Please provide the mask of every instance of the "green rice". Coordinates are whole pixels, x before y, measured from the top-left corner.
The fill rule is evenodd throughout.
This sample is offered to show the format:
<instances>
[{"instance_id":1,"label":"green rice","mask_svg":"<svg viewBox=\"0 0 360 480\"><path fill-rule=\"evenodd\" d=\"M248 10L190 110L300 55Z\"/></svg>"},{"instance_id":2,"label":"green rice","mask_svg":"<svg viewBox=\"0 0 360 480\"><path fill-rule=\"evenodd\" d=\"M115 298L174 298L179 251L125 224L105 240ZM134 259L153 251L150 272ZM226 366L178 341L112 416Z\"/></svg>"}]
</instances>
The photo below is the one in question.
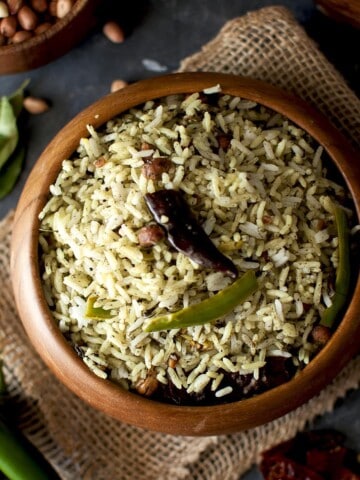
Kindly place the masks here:
<instances>
[{"instance_id":1,"label":"green rice","mask_svg":"<svg viewBox=\"0 0 360 480\"><path fill-rule=\"evenodd\" d=\"M49 199L40 215L40 240L44 293L59 328L80 353L88 367L98 376L111 379L126 389L136 389L150 375L163 385L169 382L190 394L209 389L216 399L232 394L232 388L223 382L224 372L253 375L256 380L270 356L290 358L296 369L302 369L319 350L310 337L325 308L331 304L331 284L335 275L338 259L336 230L333 212L334 206L345 194L343 188L327 178L322 159L322 149L306 133L284 117L248 100L220 94L217 104L204 102L199 92L188 96L174 95L139 106L110 121L98 132L89 124L89 138L82 138L73 157L64 161L56 182L51 186ZM144 202L144 195L163 188L181 190L199 222L218 249L233 261L240 273L250 269L257 270L260 287L249 299L225 317L211 324L155 333L145 333L141 327L148 316L175 311L202 300L227 286L232 281L221 273L205 270L174 249L164 240L149 249L140 248L138 238L139 229L154 221ZM145 178L142 167L149 156L165 157L171 160L171 169L156 180ZM92 319L85 316L86 299L96 296L96 306L109 310L112 316L108 319ZM227 149L219 148L219 134L226 134L232 141ZM146 142L152 149L141 148Z\"/></svg>"}]
</instances>

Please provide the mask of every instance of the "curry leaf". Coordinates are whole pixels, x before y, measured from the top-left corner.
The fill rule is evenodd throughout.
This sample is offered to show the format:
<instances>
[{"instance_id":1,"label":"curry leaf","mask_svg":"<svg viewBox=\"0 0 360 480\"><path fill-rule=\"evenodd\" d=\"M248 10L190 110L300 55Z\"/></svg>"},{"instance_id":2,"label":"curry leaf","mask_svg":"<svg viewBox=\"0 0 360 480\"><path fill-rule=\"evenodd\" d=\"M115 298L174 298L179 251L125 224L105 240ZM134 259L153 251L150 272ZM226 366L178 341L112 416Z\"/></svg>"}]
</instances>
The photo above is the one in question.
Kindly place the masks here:
<instances>
[{"instance_id":1,"label":"curry leaf","mask_svg":"<svg viewBox=\"0 0 360 480\"><path fill-rule=\"evenodd\" d=\"M1 97L0 102L0 168L4 165L14 151L16 147L19 137L16 119L11 103L7 97Z\"/></svg>"},{"instance_id":2,"label":"curry leaf","mask_svg":"<svg viewBox=\"0 0 360 480\"><path fill-rule=\"evenodd\" d=\"M8 194L11 192L22 170L22 166L24 161L25 155L25 147L18 147L8 161L3 167L0 172L0 199L4 198Z\"/></svg>"}]
</instances>

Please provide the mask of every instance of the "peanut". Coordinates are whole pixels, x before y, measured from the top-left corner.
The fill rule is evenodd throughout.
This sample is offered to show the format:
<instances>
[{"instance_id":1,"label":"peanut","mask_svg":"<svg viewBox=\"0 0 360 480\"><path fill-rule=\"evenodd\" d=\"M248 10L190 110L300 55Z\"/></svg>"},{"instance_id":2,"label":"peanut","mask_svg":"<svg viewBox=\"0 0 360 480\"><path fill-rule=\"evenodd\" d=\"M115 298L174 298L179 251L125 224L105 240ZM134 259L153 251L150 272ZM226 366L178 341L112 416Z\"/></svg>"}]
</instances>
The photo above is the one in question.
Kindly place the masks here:
<instances>
[{"instance_id":1,"label":"peanut","mask_svg":"<svg viewBox=\"0 0 360 480\"><path fill-rule=\"evenodd\" d=\"M111 92L114 92L122 89L126 86L128 85L126 81L119 79L117 79L113 81L111 85Z\"/></svg>"},{"instance_id":2,"label":"peanut","mask_svg":"<svg viewBox=\"0 0 360 480\"><path fill-rule=\"evenodd\" d=\"M23 5L24 4L24 0L7 0L7 2L10 14L12 15L16 15Z\"/></svg>"},{"instance_id":3,"label":"peanut","mask_svg":"<svg viewBox=\"0 0 360 480\"><path fill-rule=\"evenodd\" d=\"M29 31L24 30L20 30L16 32L12 38L11 36L11 43L15 44L20 43L24 41L29 40L33 35L33 33Z\"/></svg>"},{"instance_id":4,"label":"peanut","mask_svg":"<svg viewBox=\"0 0 360 480\"><path fill-rule=\"evenodd\" d=\"M36 14L29 6L25 5L19 10L18 15L18 20L20 25L24 30L31 31L35 29L38 23L38 18Z\"/></svg>"},{"instance_id":5,"label":"peanut","mask_svg":"<svg viewBox=\"0 0 360 480\"><path fill-rule=\"evenodd\" d=\"M35 30L35 34L38 35L43 33L48 30L51 26L52 24L49 22L45 22L37 26L37 28Z\"/></svg>"},{"instance_id":6,"label":"peanut","mask_svg":"<svg viewBox=\"0 0 360 480\"><path fill-rule=\"evenodd\" d=\"M34 114L40 114L45 112L49 109L49 105L46 100L40 98L29 96L24 99L23 104L24 107L29 113Z\"/></svg>"},{"instance_id":7,"label":"peanut","mask_svg":"<svg viewBox=\"0 0 360 480\"><path fill-rule=\"evenodd\" d=\"M108 39L109 40L114 43L121 43L124 41L125 37L123 29L115 22L113 21L108 21L103 27L103 32L104 34Z\"/></svg>"},{"instance_id":8,"label":"peanut","mask_svg":"<svg viewBox=\"0 0 360 480\"><path fill-rule=\"evenodd\" d=\"M15 16L8 16L2 20L0 28L0 33L6 37L12 37L15 35L17 28L17 20Z\"/></svg>"},{"instance_id":9,"label":"peanut","mask_svg":"<svg viewBox=\"0 0 360 480\"><path fill-rule=\"evenodd\" d=\"M33 10L39 13L43 13L46 12L47 8L47 1L45 0L31 0L30 3L31 6Z\"/></svg>"},{"instance_id":10,"label":"peanut","mask_svg":"<svg viewBox=\"0 0 360 480\"><path fill-rule=\"evenodd\" d=\"M140 380L135 387L137 392L142 395L149 397L150 396L157 390L159 383L155 376L151 371L144 380Z\"/></svg>"},{"instance_id":11,"label":"peanut","mask_svg":"<svg viewBox=\"0 0 360 480\"><path fill-rule=\"evenodd\" d=\"M58 0L57 3L56 12L56 16L59 18L64 18L71 10L73 6L73 4L72 0Z\"/></svg>"},{"instance_id":12,"label":"peanut","mask_svg":"<svg viewBox=\"0 0 360 480\"><path fill-rule=\"evenodd\" d=\"M51 0L48 7L49 14L53 17L57 17L57 0Z\"/></svg>"},{"instance_id":13,"label":"peanut","mask_svg":"<svg viewBox=\"0 0 360 480\"><path fill-rule=\"evenodd\" d=\"M6 3L2 1L0 1L0 18L5 18L9 16L9 11L8 7Z\"/></svg>"}]
</instances>

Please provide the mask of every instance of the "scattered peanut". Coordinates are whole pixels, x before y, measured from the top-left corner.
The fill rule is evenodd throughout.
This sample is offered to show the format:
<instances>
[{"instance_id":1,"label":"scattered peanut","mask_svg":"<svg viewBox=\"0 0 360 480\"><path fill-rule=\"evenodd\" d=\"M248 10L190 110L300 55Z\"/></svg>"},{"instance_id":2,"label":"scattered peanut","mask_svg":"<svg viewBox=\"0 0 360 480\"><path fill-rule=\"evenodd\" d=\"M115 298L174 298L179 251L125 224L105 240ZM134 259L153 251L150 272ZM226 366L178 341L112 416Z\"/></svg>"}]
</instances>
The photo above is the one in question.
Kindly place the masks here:
<instances>
[{"instance_id":1,"label":"scattered peanut","mask_svg":"<svg viewBox=\"0 0 360 480\"><path fill-rule=\"evenodd\" d=\"M111 42L116 43L121 43L124 41L125 37L123 29L121 28L119 24L113 21L108 21L103 27L103 32L104 34Z\"/></svg>"},{"instance_id":2,"label":"scattered peanut","mask_svg":"<svg viewBox=\"0 0 360 480\"><path fill-rule=\"evenodd\" d=\"M113 81L111 85L111 92L114 92L122 89L126 86L128 85L126 81L119 79L117 79Z\"/></svg>"},{"instance_id":3,"label":"scattered peanut","mask_svg":"<svg viewBox=\"0 0 360 480\"><path fill-rule=\"evenodd\" d=\"M49 105L46 101L46 100L40 98L29 96L24 99L23 104L24 107L29 113L34 114L39 114L43 113L49 109Z\"/></svg>"}]
</instances>

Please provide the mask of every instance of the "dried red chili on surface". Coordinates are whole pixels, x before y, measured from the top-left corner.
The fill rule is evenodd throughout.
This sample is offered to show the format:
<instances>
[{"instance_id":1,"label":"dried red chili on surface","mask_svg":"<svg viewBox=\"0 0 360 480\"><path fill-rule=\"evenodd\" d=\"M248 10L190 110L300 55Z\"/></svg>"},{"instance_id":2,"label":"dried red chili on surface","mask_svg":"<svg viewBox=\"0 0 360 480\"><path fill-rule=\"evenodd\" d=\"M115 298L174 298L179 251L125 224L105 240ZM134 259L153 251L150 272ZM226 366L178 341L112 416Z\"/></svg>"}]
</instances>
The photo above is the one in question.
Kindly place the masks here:
<instances>
[{"instance_id":1,"label":"dried red chili on surface","mask_svg":"<svg viewBox=\"0 0 360 480\"><path fill-rule=\"evenodd\" d=\"M282 443L263 453L263 457L259 468L265 480L360 480L360 464L356 452L344 445L345 437L342 433L331 429L326 429L322 430L315 430L301 433L289 441Z\"/></svg>"}]
</instances>

